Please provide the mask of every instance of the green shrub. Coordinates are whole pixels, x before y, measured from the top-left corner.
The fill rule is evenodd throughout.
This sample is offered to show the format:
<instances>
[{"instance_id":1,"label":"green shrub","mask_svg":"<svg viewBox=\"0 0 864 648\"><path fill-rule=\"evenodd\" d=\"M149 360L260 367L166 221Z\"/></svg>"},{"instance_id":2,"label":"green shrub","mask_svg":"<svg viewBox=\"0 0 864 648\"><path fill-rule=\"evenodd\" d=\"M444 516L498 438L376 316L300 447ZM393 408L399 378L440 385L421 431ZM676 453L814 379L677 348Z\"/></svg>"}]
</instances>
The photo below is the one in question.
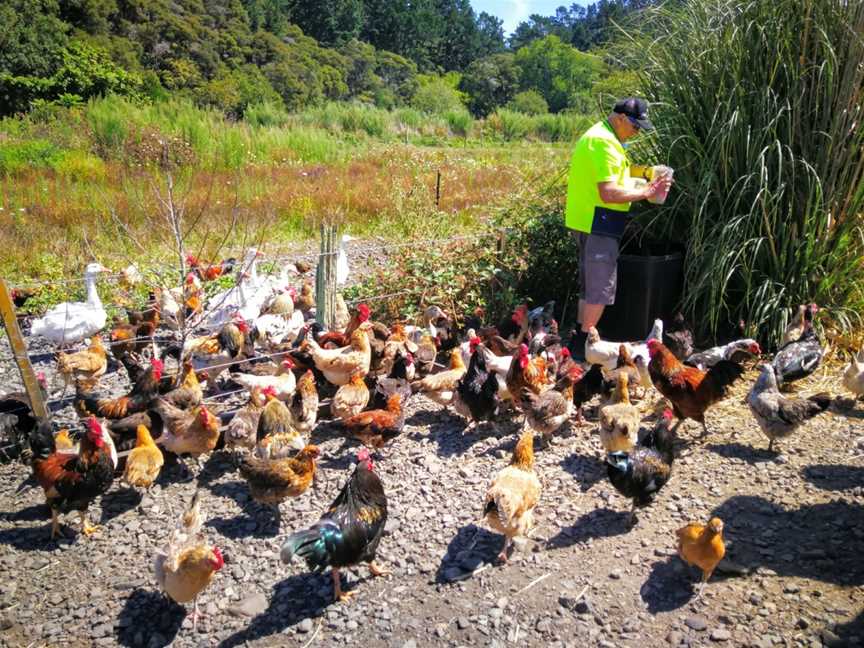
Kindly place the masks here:
<instances>
[{"instance_id":1,"label":"green shrub","mask_svg":"<svg viewBox=\"0 0 864 648\"><path fill-rule=\"evenodd\" d=\"M649 224L652 234L686 244L684 306L703 334L712 335L742 318L763 341L778 342L793 306L814 301L826 307L827 317L844 326L859 324L864 305L864 233L860 216L864 211L861 171L864 166L864 126L859 109L864 81L864 3L841 0L814 0L803 5L795 0L741 3L734 0L694 0L677 6L645 10L645 32L637 43L638 61L644 68L643 82L660 135L647 141L652 159L676 168L675 185L666 204Z\"/></svg>"},{"instance_id":2,"label":"green shrub","mask_svg":"<svg viewBox=\"0 0 864 648\"><path fill-rule=\"evenodd\" d=\"M58 174L78 182L91 182L95 183L104 182L106 175L105 164L102 159L79 151L68 151L58 157L51 165Z\"/></svg>"},{"instance_id":3,"label":"green shrub","mask_svg":"<svg viewBox=\"0 0 864 648\"><path fill-rule=\"evenodd\" d=\"M509 110L529 115L540 115L548 113L548 104L541 94L535 90L528 90L516 94L507 106Z\"/></svg>"},{"instance_id":4,"label":"green shrub","mask_svg":"<svg viewBox=\"0 0 864 648\"><path fill-rule=\"evenodd\" d=\"M97 151L103 158L117 157L122 152L122 148L128 134L127 126L129 121L128 117L131 106L121 99L109 99L105 100L92 100L86 105L85 114L91 128Z\"/></svg>"},{"instance_id":5,"label":"green shrub","mask_svg":"<svg viewBox=\"0 0 864 648\"><path fill-rule=\"evenodd\" d=\"M414 108L430 114L442 114L464 108L459 92L443 79L435 79L420 87L411 100L411 104Z\"/></svg>"},{"instance_id":6,"label":"green shrub","mask_svg":"<svg viewBox=\"0 0 864 648\"><path fill-rule=\"evenodd\" d=\"M285 126L291 119L290 115L280 105L270 102L262 102L247 106L243 114L244 120L251 125L259 127Z\"/></svg>"},{"instance_id":7,"label":"green shrub","mask_svg":"<svg viewBox=\"0 0 864 648\"><path fill-rule=\"evenodd\" d=\"M45 140L32 140L23 142L0 143L0 173L7 174L14 174L26 170L31 167L52 167L62 158L63 154L54 144Z\"/></svg>"},{"instance_id":8,"label":"green shrub","mask_svg":"<svg viewBox=\"0 0 864 648\"><path fill-rule=\"evenodd\" d=\"M473 123L473 118L466 108L448 111L443 115L452 134L463 137L467 137Z\"/></svg>"}]
</instances>

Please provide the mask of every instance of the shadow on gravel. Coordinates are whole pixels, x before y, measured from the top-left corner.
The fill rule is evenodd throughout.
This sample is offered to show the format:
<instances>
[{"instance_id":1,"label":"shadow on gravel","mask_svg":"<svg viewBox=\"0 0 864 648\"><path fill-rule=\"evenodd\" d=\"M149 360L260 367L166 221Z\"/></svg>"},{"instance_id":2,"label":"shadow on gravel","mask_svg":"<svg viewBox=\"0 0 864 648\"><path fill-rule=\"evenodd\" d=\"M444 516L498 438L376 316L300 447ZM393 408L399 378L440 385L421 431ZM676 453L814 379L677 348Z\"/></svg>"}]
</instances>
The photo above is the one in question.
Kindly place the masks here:
<instances>
[{"instance_id":1,"label":"shadow on gravel","mask_svg":"<svg viewBox=\"0 0 864 648\"><path fill-rule=\"evenodd\" d=\"M813 465L802 468L802 477L817 487L824 490L845 490L864 486L864 467L843 465Z\"/></svg>"},{"instance_id":2,"label":"shadow on gravel","mask_svg":"<svg viewBox=\"0 0 864 648\"><path fill-rule=\"evenodd\" d=\"M837 625L833 631L841 640L847 640L856 637L860 640L861 637L864 636L864 612L861 612L858 616L847 623Z\"/></svg>"},{"instance_id":3,"label":"shadow on gravel","mask_svg":"<svg viewBox=\"0 0 864 648\"><path fill-rule=\"evenodd\" d=\"M58 542L50 539L51 528L49 523L35 527L5 529L0 531L0 544L9 545L20 551L51 551L57 548ZM70 538L77 534L67 526L61 523L61 531L66 533L66 538L59 541L68 543Z\"/></svg>"},{"instance_id":4,"label":"shadow on gravel","mask_svg":"<svg viewBox=\"0 0 864 648\"><path fill-rule=\"evenodd\" d=\"M582 492L586 492L595 484L605 478L607 473L605 465L597 457L589 455L577 453L573 453L561 460L561 465L563 469L574 477L579 484Z\"/></svg>"},{"instance_id":5,"label":"shadow on gravel","mask_svg":"<svg viewBox=\"0 0 864 648\"><path fill-rule=\"evenodd\" d=\"M100 519L100 523L103 524L138 506L142 499L142 493L131 487L126 487L117 490L113 490L108 492L103 495L100 501L102 510Z\"/></svg>"},{"instance_id":6,"label":"shadow on gravel","mask_svg":"<svg viewBox=\"0 0 864 648\"><path fill-rule=\"evenodd\" d=\"M240 539L248 536L261 537L274 537L279 533L280 517L275 507L256 503L248 496L248 488L244 482L234 481L215 485L210 491L215 495L233 499L243 510L242 514L230 518L222 517L215 517L208 520L205 525L213 528L226 537L234 539Z\"/></svg>"},{"instance_id":7,"label":"shadow on gravel","mask_svg":"<svg viewBox=\"0 0 864 648\"><path fill-rule=\"evenodd\" d=\"M12 522L48 520L51 516L50 511L46 504L35 504L16 511L4 512L0 512L0 518Z\"/></svg>"},{"instance_id":8,"label":"shadow on gravel","mask_svg":"<svg viewBox=\"0 0 864 648\"><path fill-rule=\"evenodd\" d=\"M736 496L727 500L710 514L725 521L724 534L728 539L727 559L749 570L763 567L771 570L780 576L794 576L846 586L858 586L864 583L864 562L860 558L864 551L864 506L838 500L789 510L757 496Z\"/></svg>"},{"instance_id":9,"label":"shadow on gravel","mask_svg":"<svg viewBox=\"0 0 864 648\"><path fill-rule=\"evenodd\" d=\"M594 538L609 537L626 533L632 528L629 523L630 517L629 511L617 511L607 508L593 510L579 518L571 527L562 529L557 535L549 539L547 543L547 549L561 549Z\"/></svg>"},{"instance_id":10,"label":"shadow on gravel","mask_svg":"<svg viewBox=\"0 0 864 648\"><path fill-rule=\"evenodd\" d=\"M688 570L687 566L676 556L653 563L650 575L640 589L640 596L645 603L649 613L654 614L676 610L687 604L694 597L696 590L694 584L700 582L701 572L697 569ZM711 580L716 580L716 574Z\"/></svg>"},{"instance_id":11,"label":"shadow on gravel","mask_svg":"<svg viewBox=\"0 0 864 648\"><path fill-rule=\"evenodd\" d=\"M251 619L248 626L219 643L219 648L231 648L279 633L305 619L319 616L326 608L328 604L319 596L315 596L316 591L320 591L324 582L322 575L309 573L292 576L276 584L267 610ZM287 645L287 641L283 639L272 645ZM330 581L329 570L325 574L328 584ZM354 584L348 591L355 589L358 584Z\"/></svg>"},{"instance_id":12,"label":"shadow on gravel","mask_svg":"<svg viewBox=\"0 0 864 648\"><path fill-rule=\"evenodd\" d=\"M485 563L494 563L504 544L504 536L489 531L472 523L461 527L449 544L446 552L436 572L434 583L443 584L464 579L473 571Z\"/></svg>"},{"instance_id":13,"label":"shadow on gravel","mask_svg":"<svg viewBox=\"0 0 864 648\"><path fill-rule=\"evenodd\" d=\"M137 589L128 596L118 618L117 643L123 646L147 646L151 648L160 648L171 644L181 627L186 614L186 609L158 591Z\"/></svg>"},{"instance_id":14,"label":"shadow on gravel","mask_svg":"<svg viewBox=\"0 0 864 648\"><path fill-rule=\"evenodd\" d=\"M437 444L437 456L445 458L463 454L476 443L487 436L494 436L494 431L490 426L485 425L469 433L463 433L468 424L463 418L448 411L434 411L422 410L417 412L408 419L406 423L413 426L424 426L429 429L425 436L434 439ZM415 433L419 439L422 435Z\"/></svg>"},{"instance_id":15,"label":"shadow on gravel","mask_svg":"<svg viewBox=\"0 0 864 648\"><path fill-rule=\"evenodd\" d=\"M204 486L219 479L226 474L236 469L230 458L221 453L212 453L203 466L197 477L198 486Z\"/></svg>"},{"instance_id":16,"label":"shadow on gravel","mask_svg":"<svg viewBox=\"0 0 864 648\"><path fill-rule=\"evenodd\" d=\"M712 452L726 458L733 458L742 460L752 465L773 461L777 457L779 453L772 451L768 451L767 448L757 448L739 443L730 443L726 444L709 444L704 447Z\"/></svg>"}]
</instances>

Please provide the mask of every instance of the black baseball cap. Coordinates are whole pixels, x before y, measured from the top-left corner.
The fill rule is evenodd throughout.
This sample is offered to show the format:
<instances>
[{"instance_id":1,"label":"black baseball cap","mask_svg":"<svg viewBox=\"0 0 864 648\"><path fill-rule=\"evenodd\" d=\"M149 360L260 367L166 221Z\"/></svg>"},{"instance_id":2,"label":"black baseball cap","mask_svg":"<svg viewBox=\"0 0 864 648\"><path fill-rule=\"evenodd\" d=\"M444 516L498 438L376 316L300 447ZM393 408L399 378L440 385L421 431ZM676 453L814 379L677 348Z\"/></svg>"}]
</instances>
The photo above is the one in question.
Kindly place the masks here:
<instances>
[{"instance_id":1,"label":"black baseball cap","mask_svg":"<svg viewBox=\"0 0 864 648\"><path fill-rule=\"evenodd\" d=\"M653 131L654 127L648 118L648 105L646 101L640 98L632 97L629 97L618 100L613 108L613 112L626 115L636 122L639 128L646 131Z\"/></svg>"}]
</instances>

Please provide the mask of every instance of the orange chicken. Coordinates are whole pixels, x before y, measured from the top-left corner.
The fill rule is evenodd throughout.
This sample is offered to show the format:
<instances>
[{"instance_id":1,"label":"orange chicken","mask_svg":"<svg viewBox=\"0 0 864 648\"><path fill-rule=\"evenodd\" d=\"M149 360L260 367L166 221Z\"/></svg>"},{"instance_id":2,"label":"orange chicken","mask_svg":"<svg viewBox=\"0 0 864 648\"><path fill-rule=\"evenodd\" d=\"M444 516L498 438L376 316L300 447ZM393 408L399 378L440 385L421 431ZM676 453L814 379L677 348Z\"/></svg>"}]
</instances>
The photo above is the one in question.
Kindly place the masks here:
<instances>
[{"instance_id":1,"label":"orange chicken","mask_svg":"<svg viewBox=\"0 0 864 648\"><path fill-rule=\"evenodd\" d=\"M368 326L362 326L354 331L351 335L349 346L336 349L322 349L312 336L308 336L300 348L304 350L308 349L315 365L324 375L327 380L335 385L340 386L349 382L352 374L359 372L364 376L369 373L371 358L371 348L368 333Z\"/></svg>"},{"instance_id":2,"label":"orange chicken","mask_svg":"<svg viewBox=\"0 0 864 648\"><path fill-rule=\"evenodd\" d=\"M702 579L697 598L701 596L704 586L725 554L725 546L723 538L723 523L721 519L714 517L705 525L698 523L691 523L677 530L679 556L689 565L696 566L702 570Z\"/></svg>"},{"instance_id":3,"label":"orange chicken","mask_svg":"<svg viewBox=\"0 0 864 648\"><path fill-rule=\"evenodd\" d=\"M533 432L527 429L521 436L516 445L510 465L500 471L486 494L484 513L485 519L491 528L505 535L505 545L498 557L501 562L507 562L509 548L515 536L525 536L533 527L533 510L538 502L541 491L541 485L534 471Z\"/></svg>"},{"instance_id":4,"label":"orange chicken","mask_svg":"<svg viewBox=\"0 0 864 648\"><path fill-rule=\"evenodd\" d=\"M57 362L57 369L63 378L66 387L78 380L88 388L94 387L99 377L105 373L107 366L107 356L106 351L99 336L94 334L87 349L75 353L67 354L62 352L58 353Z\"/></svg>"},{"instance_id":5,"label":"orange chicken","mask_svg":"<svg viewBox=\"0 0 864 648\"><path fill-rule=\"evenodd\" d=\"M162 452L154 442L147 427L139 424L136 431L137 439L135 448L131 450L126 460L124 478L127 483L134 487L149 488L156 480L164 463Z\"/></svg>"},{"instance_id":6,"label":"orange chicken","mask_svg":"<svg viewBox=\"0 0 864 648\"><path fill-rule=\"evenodd\" d=\"M314 480L316 468L315 462L321 453L316 445L308 445L292 457L277 459L269 459L253 456L247 457L240 466L240 473L247 482L253 499L257 502L277 506L287 498L299 496L307 490Z\"/></svg>"},{"instance_id":7,"label":"orange chicken","mask_svg":"<svg viewBox=\"0 0 864 648\"><path fill-rule=\"evenodd\" d=\"M196 491L189 508L184 514L180 524L172 533L165 548L157 553L154 563L154 571L157 582L163 591L177 603L187 603L194 600L193 629L197 626L199 595L211 582L216 572L224 566L224 560L219 549L206 541L202 531L202 517L200 511L200 491Z\"/></svg>"},{"instance_id":8,"label":"orange chicken","mask_svg":"<svg viewBox=\"0 0 864 648\"><path fill-rule=\"evenodd\" d=\"M439 373L427 375L422 379L411 384L412 392L420 392L429 398L445 407L451 404L458 383L467 370L462 357L461 350L457 347L451 351L449 369Z\"/></svg>"},{"instance_id":9,"label":"orange chicken","mask_svg":"<svg viewBox=\"0 0 864 648\"><path fill-rule=\"evenodd\" d=\"M338 389L331 402L330 408L334 418L347 419L360 413L367 406L370 396L369 390L365 383L363 376L359 373L355 373L348 384L342 386Z\"/></svg>"}]
</instances>

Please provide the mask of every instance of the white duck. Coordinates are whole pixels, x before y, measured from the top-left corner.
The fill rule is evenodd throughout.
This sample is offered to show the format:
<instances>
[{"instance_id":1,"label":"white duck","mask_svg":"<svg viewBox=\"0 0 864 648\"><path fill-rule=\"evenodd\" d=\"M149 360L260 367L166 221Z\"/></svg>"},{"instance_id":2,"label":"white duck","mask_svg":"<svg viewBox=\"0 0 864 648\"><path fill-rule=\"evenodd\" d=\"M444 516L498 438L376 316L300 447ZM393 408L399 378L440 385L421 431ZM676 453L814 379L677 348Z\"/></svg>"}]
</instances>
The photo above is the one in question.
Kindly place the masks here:
<instances>
[{"instance_id":1,"label":"white duck","mask_svg":"<svg viewBox=\"0 0 864 648\"><path fill-rule=\"evenodd\" d=\"M608 372L613 372L617 365L620 342L602 341L596 328L592 327L589 331L585 349L586 361L590 364L600 364ZM652 339L662 339L663 329L663 323L661 319L656 319L652 328L644 342L627 342L623 343L628 349L634 361L638 357L642 357L646 364L650 361L647 348L647 342Z\"/></svg>"},{"instance_id":2,"label":"white duck","mask_svg":"<svg viewBox=\"0 0 864 648\"><path fill-rule=\"evenodd\" d=\"M84 277L87 295L87 302L68 302L59 304L50 309L44 316L33 321L30 335L40 335L57 344L64 345L72 344L94 335L106 325L107 315L96 289L96 281L98 274L110 271L99 263L91 263L86 266Z\"/></svg>"}]
</instances>

